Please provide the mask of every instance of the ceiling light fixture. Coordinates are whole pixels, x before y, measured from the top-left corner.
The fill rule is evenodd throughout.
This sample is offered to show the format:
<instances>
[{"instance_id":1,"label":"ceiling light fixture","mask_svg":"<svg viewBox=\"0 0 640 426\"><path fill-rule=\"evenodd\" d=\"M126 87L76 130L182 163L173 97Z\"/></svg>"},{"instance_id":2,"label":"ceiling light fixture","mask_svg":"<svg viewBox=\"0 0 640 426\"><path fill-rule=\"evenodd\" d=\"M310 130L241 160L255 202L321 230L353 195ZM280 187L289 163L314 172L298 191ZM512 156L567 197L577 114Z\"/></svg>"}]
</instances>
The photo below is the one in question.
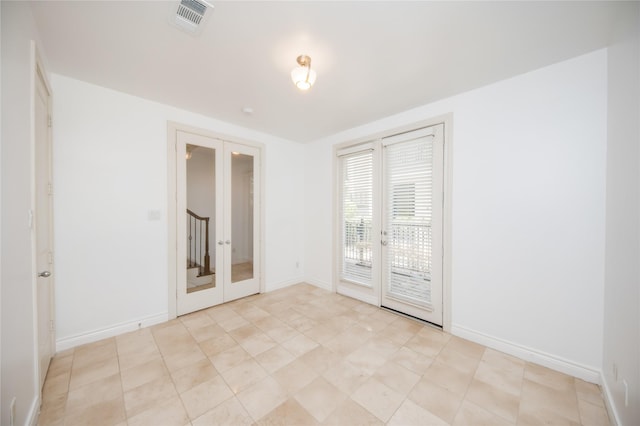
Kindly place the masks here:
<instances>
[{"instance_id":1,"label":"ceiling light fixture","mask_svg":"<svg viewBox=\"0 0 640 426\"><path fill-rule=\"evenodd\" d=\"M311 69L311 58L306 55L301 55L297 57L297 63L300 65L293 70L292 69L291 76L292 80L298 89L305 91L309 89L314 83L316 79L316 72Z\"/></svg>"}]
</instances>

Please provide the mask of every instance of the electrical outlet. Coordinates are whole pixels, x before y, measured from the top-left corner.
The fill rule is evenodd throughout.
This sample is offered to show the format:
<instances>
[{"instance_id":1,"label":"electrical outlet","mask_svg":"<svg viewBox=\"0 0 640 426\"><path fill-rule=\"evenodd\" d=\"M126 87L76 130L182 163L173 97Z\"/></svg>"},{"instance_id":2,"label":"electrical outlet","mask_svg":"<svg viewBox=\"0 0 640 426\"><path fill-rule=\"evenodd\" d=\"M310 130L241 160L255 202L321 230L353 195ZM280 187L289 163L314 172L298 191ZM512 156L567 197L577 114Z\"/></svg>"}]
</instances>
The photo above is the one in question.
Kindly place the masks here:
<instances>
[{"instance_id":1,"label":"electrical outlet","mask_svg":"<svg viewBox=\"0 0 640 426\"><path fill-rule=\"evenodd\" d=\"M14 426L15 425L16 409L16 397L13 397L10 404L10 426Z\"/></svg>"}]
</instances>

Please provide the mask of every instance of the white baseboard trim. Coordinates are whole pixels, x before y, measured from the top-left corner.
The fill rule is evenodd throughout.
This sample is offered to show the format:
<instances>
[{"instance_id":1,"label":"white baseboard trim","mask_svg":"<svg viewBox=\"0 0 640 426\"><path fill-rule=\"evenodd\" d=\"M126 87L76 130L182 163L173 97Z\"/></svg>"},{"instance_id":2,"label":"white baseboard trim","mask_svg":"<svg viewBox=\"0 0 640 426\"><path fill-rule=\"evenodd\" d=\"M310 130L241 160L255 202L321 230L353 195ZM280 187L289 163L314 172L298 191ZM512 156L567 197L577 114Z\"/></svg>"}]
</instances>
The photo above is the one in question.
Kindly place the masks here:
<instances>
[{"instance_id":1,"label":"white baseboard trim","mask_svg":"<svg viewBox=\"0 0 640 426\"><path fill-rule=\"evenodd\" d=\"M265 291L266 293L280 289L288 287L292 285L298 284L304 282L304 280L302 276L292 279L288 280L279 282L277 283L270 283L265 285Z\"/></svg>"},{"instance_id":2,"label":"white baseboard trim","mask_svg":"<svg viewBox=\"0 0 640 426\"><path fill-rule=\"evenodd\" d=\"M56 351L58 352L73 348L84 344L91 343L107 338L113 337L127 332L134 331L140 328L144 328L168 321L168 312L162 313L133 320L101 329L88 332L69 337L58 339L56 342Z\"/></svg>"},{"instance_id":3,"label":"white baseboard trim","mask_svg":"<svg viewBox=\"0 0 640 426\"><path fill-rule=\"evenodd\" d=\"M616 426L621 425L620 419L617 411L613 402L613 398L610 389L606 380L603 374L601 374L601 384L603 395L603 397L609 418L610 422L612 423L611 426Z\"/></svg>"},{"instance_id":4,"label":"white baseboard trim","mask_svg":"<svg viewBox=\"0 0 640 426\"><path fill-rule=\"evenodd\" d=\"M306 278L304 281L305 282L319 288L332 292L333 290L331 284L327 282L319 280Z\"/></svg>"},{"instance_id":5,"label":"white baseboard trim","mask_svg":"<svg viewBox=\"0 0 640 426\"><path fill-rule=\"evenodd\" d=\"M32 403L26 420L25 425L33 426L37 425L40 412L40 398L38 394L34 399Z\"/></svg>"},{"instance_id":6,"label":"white baseboard trim","mask_svg":"<svg viewBox=\"0 0 640 426\"><path fill-rule=\"evenodd\" d=\"M479 332L466 327L453 324L451 330L451 334L483 345L519 358L584 380L593 383L600 384L601 376L600 370L587 366L550 354L515 343Z\"/></svg>"},{"instance_id":7,"label":"white baseboard trim","mask_svg":"<svg viewBox=\"0 0 640 426\"><path fill-rule=\"evenodd\" d=\"M337 293L375 306L379 306L377 298L373 295L366 295L347 287L338 285Z\"/></svg>"}]
</instances>

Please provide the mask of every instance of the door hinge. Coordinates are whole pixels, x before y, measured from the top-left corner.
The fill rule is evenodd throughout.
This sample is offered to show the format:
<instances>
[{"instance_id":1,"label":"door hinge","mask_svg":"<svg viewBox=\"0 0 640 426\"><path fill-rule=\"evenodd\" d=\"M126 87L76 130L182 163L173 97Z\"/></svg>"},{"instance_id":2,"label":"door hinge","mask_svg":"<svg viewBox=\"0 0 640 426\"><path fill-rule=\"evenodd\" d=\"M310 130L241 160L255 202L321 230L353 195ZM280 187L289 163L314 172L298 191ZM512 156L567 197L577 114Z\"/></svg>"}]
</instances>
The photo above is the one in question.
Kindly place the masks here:
<instances>
[{"instance_id":1,"label":"door hinge","mask_svg":"<svg viewBox=\"0 0 640 426\"><path fill-rule=\"evenodd\" d=\"M52 183L48 183L48 195L53 195L53 190Z\"/></svg>"},{"instance_id":2,"label":"door hinge","mask_svg":"<svg viewBox=\"0 0 640 426\"><path fill-rule=\"evenodd\" d=\"M52 118L50 114L48 117L48 127L52 127Z\"/></svg>"},{"instance_id":3,"label":"door hinge","mask_svg":"<svg viewBox=\"0 0 640 426\"><path fill-rule=\"evenodd\" d=\"M55 331L55 327L54 320L50 320L50 331Z\"/></svg>"}]
</instances>

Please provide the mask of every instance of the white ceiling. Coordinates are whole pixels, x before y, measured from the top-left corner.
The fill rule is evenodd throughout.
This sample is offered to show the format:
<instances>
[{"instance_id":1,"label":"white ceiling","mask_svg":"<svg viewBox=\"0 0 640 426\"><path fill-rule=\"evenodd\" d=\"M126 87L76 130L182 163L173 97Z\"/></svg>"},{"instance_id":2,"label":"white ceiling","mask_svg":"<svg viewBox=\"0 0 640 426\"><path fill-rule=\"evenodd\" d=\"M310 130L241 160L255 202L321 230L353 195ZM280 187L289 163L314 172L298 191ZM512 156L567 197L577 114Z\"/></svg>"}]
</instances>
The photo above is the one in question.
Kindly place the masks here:
<instances>
[{"instance_id":1,"label":"white ceiling","mask_svg":"<svg viewBox=\"0 0 640 426\"><path fill-rule=\"evenodd\" d=\"M326 2L214 1L215 7L200 36L194 37L167 23L178 1L48 1L33 3L33 9L51 71L113 89L171 105L294 141L306 142L606 46L608 35L618 13L616 2L411 2L389 1ZM297 56L303 53L310 55L318 77L315 86L306 94L297 90L289 78ZM252 107L255 112L248 117L241 108Z\"/></svg>"}]
</instances>

